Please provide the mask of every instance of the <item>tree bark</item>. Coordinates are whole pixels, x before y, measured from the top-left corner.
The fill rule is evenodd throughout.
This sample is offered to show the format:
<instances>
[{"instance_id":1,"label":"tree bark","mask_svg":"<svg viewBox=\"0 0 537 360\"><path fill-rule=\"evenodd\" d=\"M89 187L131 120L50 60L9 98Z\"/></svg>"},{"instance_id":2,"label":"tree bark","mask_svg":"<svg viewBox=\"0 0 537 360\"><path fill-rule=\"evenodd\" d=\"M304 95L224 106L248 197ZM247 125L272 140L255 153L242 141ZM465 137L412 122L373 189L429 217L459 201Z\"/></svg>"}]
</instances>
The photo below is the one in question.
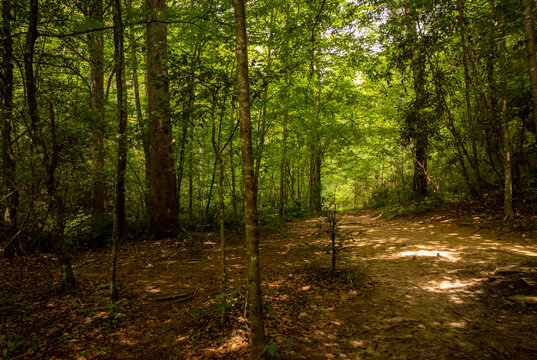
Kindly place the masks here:
<instances>
[{"instance_id":1,"label":"tree bark","mask_svg":"<svg viewBox=\"0 0 537 360\"><path fill-rule=\"evenodd\" d=\"M282 219L285 215L285 208L287 200L287 178L286 174L288 166L287 151L288 124L289 112L289 73L287 72L286 76L284 106L282 140L282 151L280 163L280 177L279 200L279 214Z\"/></svg>"},{"instance_id":2,"label":"tree bark","mask_svg":"<svg viewBox=\"0 0 537 360\"><path fill-rule=\"evenodd\" d=\"M514 219L513 200L512 167L512 148L509 128L508 99L506 57L505 51L506 51L505 36L500 40L499 49L501 76L501 128L503 147L503 158L504 162L503 166L504 170L504 205L505 219L511 221ZM500 18L500 23L502 30L502 34L505 35L505 15L502 14Z\"/></svg>"},{"instance_id":3,"label":"tree bark","mask_svg":"<svg viewBox=\"0 0 537 360\"><path fill-rule=\"evenodd\" d=\"M10 8L8 0L2 0L1 4L2 8L2 24L0 29L1 45L2 65L0 77L0 113L2 117L1 124L1 128L3 179L5 183L5 192L2 196L6 198L6 206L3 215L3 224L5 228L4 237L5 241L4 248L4 257L10 257L19 251L14 240L17 228L17 214L19 199L19 195L15 177L16 163L12 148L11 133L13 105L13 41L11 37L11 32L12 12Z\"/></svg>"},{"instance_id":4,"label":"tree bark","mask_svg":"<svg viewBox=\"0 0 537 360\"><path fill-rule=\"evenodd\" d=\"M417 114L415 127L414 142L414 169L413 192L416 199L420 200L426 197L428 192L427 185L427 178L426 174L427 170L428 127L427 120L421 112L425 105L426 100L425 81L425 63L423 58L423 54L418 53L421 51L416 49L411 61L411 66L413 75L415 99L414 110Z\"/></svg>"},{"instance_id":5,"label":"tree bark","mask_svg":"<svg viewBox=\"0 0 537 360\"><path fill-rule=\"evenodd\" d=\"M90 104L94 117L94 121L91 134L92 142L92 156L93 174L92 197L92 209L94 221L104 216L105 212L105 200L104 165L104 63L104 39L102 31L95 31L88 35L90 63L91 67L90 98ZM104 13L102 0L93 0L90 6L89 17L94 23L94 27L102 27Z\"/></svg>"},{"instance_id":6,"label":"tree bark","mask_svg":"<svg viewBox=\"0 0 537 360\"><path fill-rule=\"evenodd\" d=\"M73 291L76 286L76 280L72 268L64 239L63 204L57 190L55 175L61 148L57 141L56 127L52 103L50 103L50 115L51 145L48 145L43 134L43 125L39 113L37 98L37 89L33 66L35 43L39 35L37 26L39 14L38 0L30 0L29 22L24 51L24 68L28 110L30 121L30 137L38 152L43 154L42 162L45 175L45 184L49 201L48 212L52 218L51 232L53 245L58 257L61 273L60 290L64 293Z\"/></svg>"},{"instance_id":7,"label":"tree bark","mask_svg":"<svg viewBox=\"0 0 537 360\"><path fill-rule=\"evenodd\" d=\"M531 91L533 106L533 114L535 125L535 134L537 137L537 68L536 47L534 23L532 8L532 0L522 0L523 8L524 28L526 49L528 69L530 79Z\"/></svg>"},{"instance_id":8,"label":"tree bark","mask_svg":"<svg viewBox=\"0 0 537 360\"><path fill-rule=\"evenodd\" d=\"M264 325L260 272L258 225L257 198L257 191L254 173L254 163L252 147L250 108L250 98L246 26L246 20L244 0L234 0L237 67L238 82L241 141L242 166L244 193L244 205L248 269L248 299L250 330L250 358L255 359L260 358L260 354L266 343Z\"/></svg>"},{"instance_id":9,"label":"tree bark","mask_svg":"<svg viewBox=\"0 0 537 360\"><path fill-rule=\"evenodd\" d=\"M112 259L110 288L111 298L113 302L119 298L116 273L117 268L118 244L127 240L127 230L125 200L125 174L127 162L127 98L125 72L124 31L122 16L121 0L113 0L114 43L114 58L116 70L117 105L118 117L118 135L117 156L116 179L116 195L114 233L112 248Z\"/></svg>"},{"instance_id":10,"label":"tree bark","mask_svg":"<svg viewBox=\"0 0 537 360\"><path fill-rule=\"evenodd\" d=\"M174 236L178 228L178 213L177 188L172 147L172 126L170 120L169 84L167 66L167 50L166 9L165 0L146 0L148 10L147 19L147 84L149 127L148 131L149 139L149 193L150 225L152 236L158 238Z\"/></svg>"}]
</instances>

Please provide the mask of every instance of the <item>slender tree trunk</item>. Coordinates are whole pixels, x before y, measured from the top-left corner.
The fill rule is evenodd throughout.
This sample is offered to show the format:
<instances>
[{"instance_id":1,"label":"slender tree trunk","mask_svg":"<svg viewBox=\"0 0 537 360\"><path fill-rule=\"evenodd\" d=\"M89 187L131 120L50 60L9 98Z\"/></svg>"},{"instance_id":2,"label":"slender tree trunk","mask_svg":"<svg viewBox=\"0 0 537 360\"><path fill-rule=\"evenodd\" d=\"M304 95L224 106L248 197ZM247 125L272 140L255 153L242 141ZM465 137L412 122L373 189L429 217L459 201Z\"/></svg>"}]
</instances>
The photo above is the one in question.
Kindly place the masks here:
<instances>
[{"instance_id":1,"label":"slender tree trunk","mask_svg":"<svg viewBox=\"0 0 537 360\"><path fill-rule=\"evenodd\" d=\"M177 190L172 147L172 126L170 120L169 84L167 66L167 50L166 9L165 0L146 0L148 10L147 19L147 84L149 127L149 176L150 222L151 232L154 238L162 238L175 235L178 228L178 213Z\"/></svg>"},{"instance_id":2,"label":"slender tree trunk","mask_svg":"<svg viewBox=\"0 0 537 360\"><path fill-rule=\"evenodd\" d=\"M532 0L522 0L523 10L525 39L527 59L528 69L530 80L531 90L533 105L533 113L535 124L535 133L537 137L537 67L536 46L534 24L535 21L533 17L532 4Z\"/></svg>"},{"instance_id":3,"label":"slender tree trunk","mask_svg":"<svg viewBox=\"0 0 537 360\"><path fill-rule=\"evenodd\" d=\"M508 99L506 57L505 50L506 52L505 37L500 40L500 53L501 85L501 128L503 144L504 172L504 205L505 219L510 221L514 220L513 199L512 168L512 149L509 128L509 117L507 105ZM500 23L502 30L502 34L505 35L505 15L502 14L500 18Z\"/></svg>"},{"instance_id":4,"label":"slender tree trunk","mask_svg":"<svg viewBox=\"0 0 537 360\"><path fill-rule=\"evenodd\" d=\"M39 9L37 0L30 0L29 24L26 39L24 55L24 67L28 109L30 120L30 135L33 143L39 152L43 154L43 158L42 162L45 173L45 183L49 200L49 213L52 217L52 228L51 232L53 244L58 257L61 273L61 277L60 290L65 293L73 291L76 286L76 282L66 247L63 234L64 229L63 222L63 212L62 203L58 193L55 177L55 173L61 148L57 142L56 133L56 126L54 116L54 111L51 102L50 109L51 144L48 147L43 134L43 125L40 118L37 100L37 89L33 66L34 52L35 43L38 37L38 27Z\"/></svg>"},{"instance_id":5,"label":"slender tree trunk","mask_svg":"<svg viewBox=\"0 0 537 360\"><path fill-rule=\"evenodd\" d=\"M236 181L235 170L234 159L233 140L233 136L230 140L229 158L230 158L229 162L230 166L231 180L231 197L233 212L233 219L235 231L238 225L238 215L237 202ZM232 121L234 121L234 108L232 114Z\"/></svg>"},{"instance_id":6,"label":"slender tree trunk","mask_svg":"<svg viewBox=\"0 0 537 360\"><path fill-rule=\"evenodd\" d=\"M310 210L314 212L318 212L322 210L321 197L321 163L322 165L320 146L319 141L317 134L315 134L311 151L312 152L310 160L310 176L309 180ZM315 132L318 130L314 130Z\"/></svg>"},{"instance_id":7,"label":"slender tree trunk","mask_svg":"<svg viewBox=\"0 0 537 360\"><path fill-rule=\"evenodd\" d=\"M281 217L285 217L285 209L287 198L287 180L286 173L288 165L287 152L287 139L288 135L287 132L289 113L289 73L287 73L286 76L285 90L284 107L283 123L282 144L282 153L280 163L280 177L279 200L279 213Z\"/></svg>"},{"instance_id":8,"label":"slender tree trunk","mask_svg":"<svg viewBox=\"0 0 537 360\"><path fill-rule=\"evenodd\" d=\"M11 37L11 32L12 12L10 8L8 0L2 0L1 4L2 8L2 22L0 30L2 63L0 82L0 100L1 128L3 179L5 183L5 194L1 194L6 200L6 206L3 215L3 220L5 228L5 232L4 257L11 257L20 250L15 244L14 238L17 228L17 214L19 199L19 195L15 177L16 163L12 148L11 129L13 106L13 40Z\"/></svg>"},{"instance_id":9,"label":"slender tree trunk","mask_svg":"<svg viewBox=\"0 0 537 360\"><path fill-rule=\"evenodd\" d=\"M481 183L482 182L478 159L478 154L476 142L476 138L472 108L471 103L470 90L471 78L470 80L468 43L466 35L467 31L464 4L464 0L457 0L459 28L461 40L462 53L465 83L464 95L466 110L466 121L472 152L472 157L470 163L475 173L476 178L475 187L476 194L478 199L482 205L485 205Z\"/></svg>"},{"instance_id":10,"label":"slender tree trunk","mask_svg":"<svg viewBox=\"0 0 537 360\"><path fill-rule=\"evenodd\" d=\"M182 130L181 141L179 155L179 161L177 173L177 197L179 212L181 212L181 195L182 185L184 174L185 153L188 136L188 122L184 122Z\"/></svg>"},{"instance_id":11,"label":"slender tree trunk","mask_svg":"<svg viewBox=\"0 0 537 360\"><path fill-rule=\"evenodd\" d=\"M193 164L192 159L193 161L192 150L190 153L190 160L188 163L188 214L190 223L192 223L193 219Z\"/></svg>"},{"instance_id":12,"label":"slender tree trunk","mask_svg":"<svg viewBox=\"0 0 537 360\"><path fill-rule=\"evenodd\" d=\"M226 260L225 256L226 252L225 241L225 237L224 200L224 164L222 154L223 149L220 149L220 136L216 137L216 126L215 109L217 104L216 93L215 89L212 94L211 115L211 135L212 145L218 166L219 174L218 183L219 205L218 207L219 217L220 256L221 268L221 294L225 294L226 290ZM224 323L225 319L225 306L222 306L221 317L221 322ZM225 296L221 300L226 301ZM220 129L221 127L221 121L220 123Z\"/></svg>"},{"instance_id":13,"label":"slender tree trunk","mask_svg":"<svg viewBox=\"0 0 537 360\"><path fill-rule=\"evenodd\" d=\"M54 107L50 102L49 107L51 134L51 149L50 160L45 155L46 162L45 166L47 173L46 182L46 186L49 197L49 212L52 217L52 241L55 245L59 260L60 265L61 281L60 291L64 293L72 292L76 286L76 281L72 269L70 259L65 241L64 234L65 225L63 212L64 208L61 196L58 192L55 174L61 149L61 147L58 143Z\"/></svg>"},{"instance_id":14,"label":"slender tree trunk","mask_svg":"<svg viewBox=\"0 0 537 360\"><path fill-rule=\"evenodd\" d=\"M206 223L209 217L210 206L213 194L213 190L216 177L216 172L218 165L216 157L213 165L213 169L211 179L208 196L207 195L207 200L206 207L204 215L204 220Z\"/></svg>"},{"instance_id":15,"label":"slender tree trunk","mask_svg":"<svg viewBox=\"0 0 537 360\"><path fill-rule=\"evenodd\" d=\"M257 191L254 173L254 163L252 145L250 110L250 97L248 67L248 62L245 9L244 0L234 0L236 41L237 68L238 80L241 146L244 194L244 205L248 267L248 303L249 311L251 358L258 359L262 350L266 343L265 336L260 272L257 201Z\"/></svg>"},{"instance_id":16,"label":"slender tree trunk","mask_svg":"<svg viewBox=\"0 0 537 360\"><path fill-rule=\"evenodd\" d=\"M122 15L121 0L113 0L114 43L114 56L116 71L116 78L118 121L118 134L117 157L116 180L116 195L115 214L114 233L112 251L112 258L110 290L112 302L119 298L116 273L117 269L118 244L127 240L126 208L125 210L125 174L127 162L127 98L125 72L124 39L124 29Z\"/></svg>"},{"instance_id":17,"label":"slender tree trunk","mask_svg":"<svg viewBox=\"0 0 537 360\"><path fill-rule=\"evenodd\" d=\"M95 31L88 34L89 46L89 51L91 70L90 95L90 105L95 117L91 136L92 138L92 158L93 170L92 201L93 205L92 208L94 221L105 215L105 195L104 170L104 85L104 39L102 31ZM89 18L93 22L95 27L101 27L103 23L103 19L104 13L102 0L93 0L90 6Z\"/></svg>"},{"instance_id":18,"label":"slender tree trunk","mask_svg":"<svg viewBox=\"0 0 537 360\"><path fill-rule=\"evenodd\" d=\"M191 114L192 110L192 100L194 97L194 80L192 74L195 70L193 65L194 61L192 61L191 65L190 74L188 75L187 96L183 104L183 114L182 118L183 122L182 135L182 140L180 146L179 163L177 179L177 190L179 213L181 213L181 196L182 180L184 176L184 168L186 145L188 141L188 131L190 123Z\"/></svg>"}]
</instances>

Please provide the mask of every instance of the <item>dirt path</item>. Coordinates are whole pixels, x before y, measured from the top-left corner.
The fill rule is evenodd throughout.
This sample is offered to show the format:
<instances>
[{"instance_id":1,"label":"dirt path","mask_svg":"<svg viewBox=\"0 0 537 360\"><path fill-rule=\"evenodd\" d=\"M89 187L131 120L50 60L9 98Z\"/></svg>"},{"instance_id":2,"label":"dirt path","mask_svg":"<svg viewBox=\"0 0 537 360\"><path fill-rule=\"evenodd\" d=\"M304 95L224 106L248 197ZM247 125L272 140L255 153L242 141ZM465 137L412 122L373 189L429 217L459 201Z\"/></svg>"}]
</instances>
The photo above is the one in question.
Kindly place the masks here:
<instances>
[{"instance_id":1,"label":"dirt path","mask_svg":"<svg viewBox=\"0 0 537 360\"><path fill-rule=\"evenodd\" d=\"M318 219L295 220L278 229L264 232L261 241L262 278L268 340L277 347L278 359L537 359L537 306L511 301L513 295L537 295L537 240L535 235L506 233L477 230L480 219L474 216L472 225L461 225L460 216L432 213L421 217L390 220L377 219L372 211L346 213L341 222L343 232L349 237L335 278L329 274L330 254L324 250L329 240L316 234ZM120 253L118 278L122 286L122 302L111 307L106 288L110 255L107 249L79 253L74 260L74 271L81 285L77 294L62 297L54 289L53 282L59 275L52 256L22 258L14 262L0 260L0 348L9 358L30 359L246 359L248 353L247 324L244 318L246 266L244 246L241 239L228 239L228 291L230 303L226 322L222 327L215 297L219 292L219 248L214 234L200 234L185 247L180 239L126 243ZM182 293L190 295L185 301L156 301L163 297Z\"/></svg>"},{"instance_id":2,"label":"dirt path","mask_svg":"<svg viewBox=\"0 0 537 360\"><path fill-rule=\"evenodd\" d=\"M535 239L526 239L518 236L476 231L473 227L425 220L417 221L404 220L392 221L377 220L368 212L348 213L342 220L343 230L353 233L363 230L363 234L347 243L351 250L346 253L342 262L347 270L364 263L360 273L367 277L367 282L356 290L341 295L319 318L319 323L305 335L306 342L301 345L306 358L379 359L393 358L402 359L507 359L537 359L537 317L535 308L510 302L506 297L520 292L537 294L537 289L520 285L518 275L535 279L535 273L525 271L491 279L497 267L529 265L534 269L537 264L537 248ZM311 225L311 220L292 224L290 238L300 238ZM326 295L321 291L316 300L326 305Z\"/></svg>"}]
</instances>

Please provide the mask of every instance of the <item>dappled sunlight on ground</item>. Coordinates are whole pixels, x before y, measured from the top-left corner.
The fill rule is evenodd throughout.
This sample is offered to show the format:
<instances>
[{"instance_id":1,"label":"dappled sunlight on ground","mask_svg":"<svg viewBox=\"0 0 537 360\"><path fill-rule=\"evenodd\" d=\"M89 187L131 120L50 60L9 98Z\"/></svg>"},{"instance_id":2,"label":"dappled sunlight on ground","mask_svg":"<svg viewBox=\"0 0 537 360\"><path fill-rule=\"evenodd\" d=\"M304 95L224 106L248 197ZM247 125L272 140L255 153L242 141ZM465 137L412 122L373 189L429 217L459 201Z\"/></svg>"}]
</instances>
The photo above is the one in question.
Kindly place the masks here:
<instances>
[{"instance_id":1,"label":"dappled sunlight on ground","mask_svg":"<svg viewBox=\"0 0 537 360\"><path fill-rule=\"evenodd\" d=\"M330 273L329 239L315 227L322 218L296 220L279 229L264 232L260 242L262 285L268 341L278 346L277 359L452 359L464 357L479 359L537 359L537 324L534 305L526 304L516 307L506 296L493 301L489 288L496 283L499 287L526 286L526 300L537 300L537 292L527 274L537 274L537 242L529 234L526 238L507 233L498 234L469 226L459 226L441 217L434 223L409 219L384 220L375 218L372 212L359 211L346 214L341 221L345 250L341 252L336 275ZM58 340L43 349L69 349L78 355L86 350L80 345L95 334L91 349L96 354L103 348L103 353L90 358L205 359L242 359L248 356L247 322L244 317L246 292L246 266L243 243L230 245L227 253L228 291L237 290L234 306L230 308L225 326L221 326L215 295L220 294L220 261L218 244L211 240L215 234L204 237L199 249L189 252L177 240L131 243L120 254L118 278L125 298L115 309L122 316L114 321L107 296L108 251L84 253L75 265L81 283L91 278L91 290L104 304L88 302L83 312L73 311L83 299L74 299L68 304L58 297L47 298L39 317L62 308L62 316L76 315L81 326L65 329L73 339ZM525 273L509 283L498 272L511 273L523 269ZM179 294L189 294L188 301L162 300ZM51 331L45 325L42 330L33 325L31 331ZM50 318L51 324L60 320Z\"/></svg>"},{"instance_id":2,"label":"dappled sunlight on ground","mask_svg":"<svg viewBox=\"0 0 537 360\"><path fill-rule=\"evenodd\" d=\"M436 257L453 261L457 261L460 257L456 256L454 252L444 251L438 251L434 249L432 250L425 250L409 251L405 251L398 253L395 254L395 257L418 256L432 257Z\"/></svg>"}]
</instances>

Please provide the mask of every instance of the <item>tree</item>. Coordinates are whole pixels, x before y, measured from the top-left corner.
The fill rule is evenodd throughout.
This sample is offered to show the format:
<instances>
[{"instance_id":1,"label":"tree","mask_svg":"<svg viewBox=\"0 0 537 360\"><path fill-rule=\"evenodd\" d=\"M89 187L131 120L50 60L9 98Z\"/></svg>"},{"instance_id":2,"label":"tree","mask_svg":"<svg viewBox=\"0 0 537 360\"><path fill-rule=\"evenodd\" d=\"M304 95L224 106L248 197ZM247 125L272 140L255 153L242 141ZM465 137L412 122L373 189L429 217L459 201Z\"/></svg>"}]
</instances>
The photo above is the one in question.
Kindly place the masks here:
<instances>
[{"instance_id":1,"label":"tree","mask_svg":"<svg viewBox=\"0 0 537 360\"><path fill-rule=\"evenodd\" d=\"M61 273L60 291L69 293L75 289L76 283L64 237L65 222L64 224L63 204L61 196L57 190L56 170L58 165L59 155L62 147L57 140L57 129L55 119L54 105L49 100L50 132L50 143L45 139L43 123L40 116L38 106L36 80L34 74L34 47L39 34L37 26L39 18L38 0L30 0L29 21L24 52L24 69L28 111L30 119L30 137L37 151L42 154L42 163L45 174L45 185L48 197L48 212L51 217L51 234L52 242L58 257Z\"/></svg>"},{"instance_id":2,"label":"tree","mask_svg":"<svg viewBox=\"0 0 537 360\"><path fill-rule=\"evenodd\" d=\"M124 27L122 17L122 11L121 0L113 0L114 43L114 61L116 72L117 106L118 126L117 162L116 169L116 190L114 233L113 237L111 275L110 286L111 299L114 301L118 299L118 289L116 277L118 246L120 242L124 242L127 238L127 228L125 202L125 174L127 162L127 100L125 72L124 37Z\"/></svg>"},{"instance_id":3,"label":"tree","mask_svg":"<svg viewBox=\"0 0 537 360\"><path fill-rule=\"evenodd\" d=\"M523 10L523 21L525 37L528 71L530 79L531 91L533 106L533 116L535 124L535 133L537 137L537 67L536 46L535 37L534 22L532 7L532 0L522 0Z\"/></svg>"},{"instance_id":4,"label":"tree","mask_svg":"<svg viewBox=\"0 0 537 360\"><path fill-rule=\"evenodd\" d=\"M504 189L504 205L505 219L511 221L514 219L513 200L512 166L512 154L511 137L509 129L508 95L507 80L506 57L505 14L501 14L499 22L500 24L502 37L499 41L499 48L501 79L501 112L500 117L503 148ZM502 0L502 5L505 6L505 0Z\"/></svg>"},{"instance_id":5,"label":"tree","mask_svg":"<svg viewBox=\"0 0 537 360\"><path fill-rule=\"evenodd\" d=\"M245 5L243 0L234 0L235 20L235 30L239 102L241 151L242 157L242 167L244 194L244 214L246 231L245 236L247 248L248 270L248 298L250 329L250 343L251 349L250 358L255 359L259 358L266 342L265 337L260 272L257 199L257 191L254 170L254 161L252 147L250 110L250 96L248 66L248 60Z\"/></svg>"},{"instance_id":6,"label":"tree","mask_svg":"<svg viewBox=\"0 0 537 360\"><path fill-rule=\"evenodd\" d=\"M94 221L105 215L105 184L103 175L104 167L104 82L104 37L102 31L95 31L88 34L89 51L91 70L90 93L90 105L94 115L94 121L92 135L92 151L93 171L92 208ZM102 0L92 0L90 4L89 13L89 19L96 28L102 27L104 12Z\"/></svg>"},{"instance_id":7,"label":"tree","mask_svg":"<svg viewBox=\"0 0 537 360\"><path fill-rule=\"evenodd\" d=\"M11 131L12 133L13 109L13 41L11 34L12 11L8 0L2 0L2 25L0 29L2 64L0 76L0 113L2 117L1 124L1 140L3 175L5 183L5 193L1 196L7 199L3 219L3 226L5 227L4 238L5 247L4 256L7 257L14 255L17 250L15 244L14 239L16 235L17 223L17 215L19 196L15 178L16 162L13 153Z\"/></svg>"},{"instance_id":8,"label":"tree","mask_svg":"<svg viewBox=\"0 0 537 360\"><path fill-rule=\"evenodd\" d=\"M177 189L172 148L172 126L170 120L170 106L167 61L166 7L165 0L146 0L148 10L147 17L147 91L149 126L148 133L149 141L149 204L151 233L156 238L161 238L173 235L178 229L178 212Z\"/></svg>"}]
</instances>

